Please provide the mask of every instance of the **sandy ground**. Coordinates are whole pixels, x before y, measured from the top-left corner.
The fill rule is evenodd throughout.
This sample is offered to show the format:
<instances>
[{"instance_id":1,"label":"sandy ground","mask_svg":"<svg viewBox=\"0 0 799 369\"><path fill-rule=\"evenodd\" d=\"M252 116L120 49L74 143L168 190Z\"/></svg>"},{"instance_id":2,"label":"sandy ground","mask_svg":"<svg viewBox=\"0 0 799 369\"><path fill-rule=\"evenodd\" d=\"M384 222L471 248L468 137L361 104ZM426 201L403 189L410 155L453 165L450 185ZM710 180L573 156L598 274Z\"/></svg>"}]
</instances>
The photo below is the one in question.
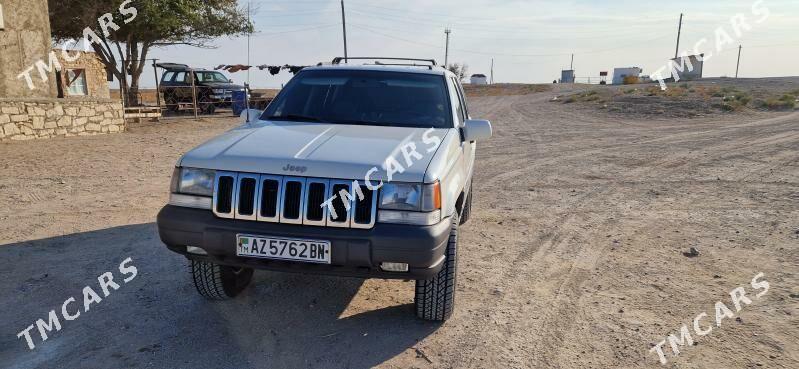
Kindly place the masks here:
<instances>
[{"instance_id":1,"label":"sandy ground","mask_svg":"<svg viewBox=\"0 0 799 369\"><path fill-rule=\"evenodd\" d=\"M471 115L493 120L496 138L479 146L473 218L461 231L458 300L454 318L442 325L417 321L412 312L412 282L349 279L257 272L254 285L234 302L205 302L192 288L185 260L162 247L153 224L157 211L165 203L171 168L181 153L234 125L233 120L171 121L166 124L136 125L125 134L0 144L0 312L0 367L165 368L303 367L368 368L796 368L799 363L799 113L763 113L719 114L690 119L628 119L550 102L553 96L582 88L555 86L552 91L524 95L472 97ZM67 321L43 343L33 329L37 349L31 351L16 334L73 296L82 301L81 290L88 285L99 291L96 277L109 270L121 278L116 266L130 256L139 275L73 321ZM715 320L714 305L719 300L735 311L728 293L741 285L753 301L713 330L675 357L666 344L667 365L662 366L650 348L704 311L703 330ZM749 281L761 271L771 287L759 300ZM682 254L693 246L701 253L692 259Z\"/></svg>"}]
</instances>

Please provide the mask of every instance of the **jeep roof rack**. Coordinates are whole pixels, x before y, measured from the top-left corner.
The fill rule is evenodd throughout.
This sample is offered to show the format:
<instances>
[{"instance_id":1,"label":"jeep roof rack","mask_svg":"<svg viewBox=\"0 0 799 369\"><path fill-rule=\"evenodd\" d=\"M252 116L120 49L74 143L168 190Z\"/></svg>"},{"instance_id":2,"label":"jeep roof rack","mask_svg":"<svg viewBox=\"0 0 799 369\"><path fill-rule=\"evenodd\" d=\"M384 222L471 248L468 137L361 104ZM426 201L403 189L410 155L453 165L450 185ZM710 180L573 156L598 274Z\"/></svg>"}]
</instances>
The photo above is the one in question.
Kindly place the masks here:
<instances>
[{"instance_id":1,"label":"jeep roof rack","mask_svg":"<svg viewBox=\"0 0 799 369\"><path fill-rule=\"evenodd\" d=\"M155 66L170 71L186 71L192 68L185 64L174 63L159 63Z\"/></svg>"},{"instance_id":2,"label":"jeep roof rack","mask_svg":"<svg viewBox=\"0 0 799 369\"><path fill-rule=\"evenodd\" d=\"M342 61L353 60L375 60L375 65L386 65L409 66L421 66L430 67L431 70L438 65L434 59L399 58L393 57L335 57L332 62L333 65L339 65ZM389 64L376 62L379 60L405 61L418 62L422 62L429 63L429 65L419 65L414 63L410 64L405 63L401 64Z\"/></svg>"}]
</instances>

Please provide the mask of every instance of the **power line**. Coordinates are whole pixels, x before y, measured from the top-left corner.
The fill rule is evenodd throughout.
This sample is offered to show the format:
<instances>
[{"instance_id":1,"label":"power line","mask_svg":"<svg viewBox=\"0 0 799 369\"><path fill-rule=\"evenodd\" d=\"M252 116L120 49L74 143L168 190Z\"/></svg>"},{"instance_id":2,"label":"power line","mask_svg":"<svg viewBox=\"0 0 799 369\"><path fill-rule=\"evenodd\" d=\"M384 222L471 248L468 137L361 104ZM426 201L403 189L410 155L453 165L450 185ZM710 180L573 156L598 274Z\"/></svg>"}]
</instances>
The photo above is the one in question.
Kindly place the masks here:
<instances>
[{"instance_id":1,"label":"power line","mask_svg":"<svg viewBox=\"0 0 799 369\"><path fill-rule=\"evenodd\" d=\"M527 54L515 54L490 51L483 51L463 49L453 49L450 51L455 51L463 53L491 56L522 57L545 57L568 56L573 54L569 52L555 53ZM384 33L377 29L360 25L350 24L352 26L369 31L372 33L413 44L436 48L440 48L440 46L402 38ZM575 52L574 55L585 55L601 53L623 49L634 47L639 47L638 43L634 44L625 44L617 47L602 49L591 50L582 52ZM669 35L661 35L661 36L642 42L645 43L656 41L671 36Z\"/></svg>"},{"instance_id":2,"label":"power line","mask_svg":"<svg viewBox=\"0 0 799 369\"><path fill-rule=\"evenodd\" d=\"M470 29L487 32L498 32L502 33L513 32L541 32L540 26L535 28L515 27L509 27L486 25L475 25L471 23L464 24L449 22L438 19L425 19L414 16L411 18L395 14L386 14L359 9L350 11L372 18L380 19L392 22L396 22L421 25L434 25L439 26L443 23L447 23L457 25L459 29ZM624 25L614 29L616 31L624 31L629 33L631 29L639 26ZM594 35L597 31L595 27L588 29L586 25L586 33ZM571 25L568 29L570 33L574 33L575 27Z\"/></svg>"},{"instance_id":3,"label":"power line","mask_svg":"<svg viewBox=\"0 0 799 369\"><path fill-rule=\"evenodd\" d=\"M257 37L260 38L273 36L293 33L297 33L315 30L333 27L336 27L340 24L330 24L312 27L293 30L289 30L285 31L269 33L259 33L253 34Z\"/></svg>"},{"instance_id":4,"label":"power line","mask_svg":"<svg viewBox=\"0 0 799 369\"><path fill-rule=\"evenodd\" d=\"M464 39L475 40L487 40L494 41L499 40L511 42L536 41L552 41L551 36L536 38L512 38L506 37L507 33L490 36L479 31L459 30L459 34L465 35ZM349 21L350 24L357 24L375 29L379 29L385 31L391 31L414 34L427 35L437 34L440 29L440 24L435 26L406 28L390 27L383 25L379 25L364 23L355 23ZM635 37L646 36L645 34L638 33L630 36L630 31L627 30L622 33L618 33L602 35L595 35L591 37L579 37L569 36L570 41L592 40L603 39L622 38L628 42ZM482 35L482 37L478 36L473 35Z\"/></svg>"},{"instance_id":5,"label":"power line","mask_svg":"<svg viewBox=\"0 0 799 369\"><path fill-rule=\"evenodd\" d=\"M270 14L257 14L252 18L277 18L298 17L330 13L337 13L336 8L331 10L315 11L304 12L290 13L285 13L281 11L277 11L273 10L269 11ZM279 13L277 14L271 14L272 13Z\"/></svg>"}]
</instances>

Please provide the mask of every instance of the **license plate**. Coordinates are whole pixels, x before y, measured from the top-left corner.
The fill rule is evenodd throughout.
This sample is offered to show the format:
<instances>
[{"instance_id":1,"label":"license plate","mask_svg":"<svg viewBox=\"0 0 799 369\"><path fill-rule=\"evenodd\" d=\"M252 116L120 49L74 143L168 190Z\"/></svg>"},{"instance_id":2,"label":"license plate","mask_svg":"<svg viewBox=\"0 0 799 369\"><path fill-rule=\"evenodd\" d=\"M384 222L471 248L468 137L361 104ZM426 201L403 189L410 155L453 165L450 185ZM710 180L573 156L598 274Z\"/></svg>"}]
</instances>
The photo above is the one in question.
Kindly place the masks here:
<instances>
[{"instance_id":1,"label":"license plate","mask_svg":"<svg viewBox=\"0 0 799 369\"><path fill-rule=\"evenodd\" d=\"M329 241L310 240L244 235L237 235L237 256L259 258L296 261L325 264L330 264L331 260L330 251L331 245Z\"/></svg>"}]
</instances>

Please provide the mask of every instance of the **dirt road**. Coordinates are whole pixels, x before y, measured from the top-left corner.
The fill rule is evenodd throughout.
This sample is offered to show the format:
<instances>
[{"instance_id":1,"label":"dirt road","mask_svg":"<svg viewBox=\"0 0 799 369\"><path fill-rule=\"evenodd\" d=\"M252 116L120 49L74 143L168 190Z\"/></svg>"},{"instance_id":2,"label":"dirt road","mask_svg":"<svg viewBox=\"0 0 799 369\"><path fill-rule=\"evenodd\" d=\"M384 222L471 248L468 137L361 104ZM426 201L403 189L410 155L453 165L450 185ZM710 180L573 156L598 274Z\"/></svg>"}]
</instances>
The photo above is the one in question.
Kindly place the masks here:
<instances>
[{"instance_id":1,"label":"dirt road","mask_svg":"<svg viewBox=\"0 0 799 369\"><path fill-rule=\"evenodd\" d=\"M461 231L458 302L453 318L442 326L418 321L412 313L412 283L332 278L257 272L255 285L235 302L208 303L193 290L184 261L161 246L153 221L166 196L171 167L184 150L234 125L230 119L138 126L121 135L0 144L0 296L0 366L14 368L43 367L232 368L236 367L425 368L799 368L799 113L749 113L678 120L627 120L548 101L562 90L527 95L471 98L472 115L493 120L496 138L479 146L473 218ZM113 270L129 256L139 275L42 342L34 328L36 348L30 351L17 334L74 295L82 302L81 290L88 285L98 290L97 276ZM675 357L668 343L663 347L668 363L662 366L650 348L702 313L708 314L701 327L714 329ZM742 286L752 302L736 312L729 293ZM771 287L759 299L749 282L761 271ZM716 327L714 305L720 300L735 313ZM692 246L701 252L696 258L682 255Z\"/></svg>"}]
</instances>

